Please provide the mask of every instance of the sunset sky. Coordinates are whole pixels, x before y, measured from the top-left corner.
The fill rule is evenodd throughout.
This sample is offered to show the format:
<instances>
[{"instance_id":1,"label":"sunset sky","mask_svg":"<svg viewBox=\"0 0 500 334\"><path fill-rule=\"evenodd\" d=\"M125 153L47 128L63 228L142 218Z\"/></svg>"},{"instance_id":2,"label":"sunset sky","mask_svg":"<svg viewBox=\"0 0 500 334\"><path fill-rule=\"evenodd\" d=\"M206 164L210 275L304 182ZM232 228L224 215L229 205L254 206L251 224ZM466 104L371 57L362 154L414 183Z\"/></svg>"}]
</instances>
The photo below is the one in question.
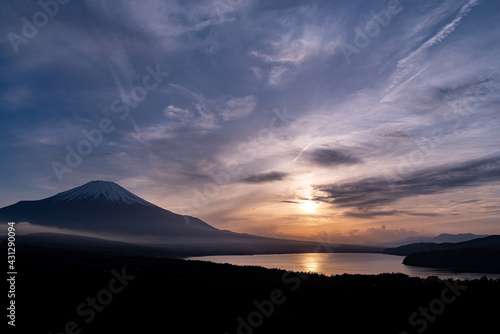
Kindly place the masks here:
<instances>
[{"instance_id":1,"label":"sunset sky","mask_svg":"<svg viewBox=\"0 0 500 334\"><path fill-rule=\"evenodd\" d=\"M1 2L0 97L0 208L22 200L44 198L94 180L112 180L141 197L172 212L195 216L220 229L270 236L313 239L318 235L329 235L332 241L399 240L408 236L452 233L500 234L500 2L495 0L409 1L255 1L249 0L171 1L159 0L137 1L71 1L65 4L45 0L45 11L36 1Z\"/></svg>"}]
</instances>

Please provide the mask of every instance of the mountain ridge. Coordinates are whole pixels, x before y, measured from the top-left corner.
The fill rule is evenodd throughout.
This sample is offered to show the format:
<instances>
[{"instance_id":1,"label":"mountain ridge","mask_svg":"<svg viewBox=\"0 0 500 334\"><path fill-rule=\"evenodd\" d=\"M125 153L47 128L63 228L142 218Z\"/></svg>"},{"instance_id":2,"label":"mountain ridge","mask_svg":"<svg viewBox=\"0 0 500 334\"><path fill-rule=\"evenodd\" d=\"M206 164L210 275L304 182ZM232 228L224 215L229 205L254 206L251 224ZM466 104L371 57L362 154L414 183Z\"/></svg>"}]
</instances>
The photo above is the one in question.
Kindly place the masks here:
<instances>
[{"instance_id":1,"label":"mountain ridge","mask_svg":"<svg viewBox=\"0 0 500 334\"><path fill-rule=\"evenodd\" d=\"M486 237L490 235L478 235L470 233L462 233L456 234L442 233L438 235L430 237L408 237L405 239L397 241L379 244L376 245L388 248L392 248L411 244L422 243L454 243L463 242L479 238Z\"/></svg>"},{"instance_id":2,"label":"mountain ridge","mask_svg":"<svg viewBox=\"0 0 500 334\"><path fill-rule=\"evenodd\" d=\"M485 237L481 238L477 238L470 240L462 242L456 243L446 242L448 243L415 243L392 248L388 248L384 249L382 253L386 254L407 256L414 253L419 253L435 251L448 250L452 250L466 248L477 248L496 247L500 247L500 235L492 235Z\"/></svg>"},{"instance_id":3,"label":"mountain ridge","mask_svg":"<svg viewBox=\"0 0 500 334\"><path fill-rule=\"evenodd\" d=\"M0 220L7 221L27 222L37 225L91 232L145 235L149 233L171 235L201 235L221 231L197 218L193 217L180 215L155 205L139 197L113 182L105 181L92 181L85 184L44 199L18 202L0 209Z\"/></svg>"},{"instance_id":4,"label":"mountain ridge","mask_svg":"<svg viewBox=\"0 0 500 334\"><path fill-rule=\"evenodd\" d=\"M127 204L139 204L149 206L155 206L155 205L130 192L114 182L97 180L95 181L91 181L83 185L57 194L48 198L54 201L58 201L62 202L67 201L91 200L98 201L103 201Z\"/></svg>"}]
</instances>

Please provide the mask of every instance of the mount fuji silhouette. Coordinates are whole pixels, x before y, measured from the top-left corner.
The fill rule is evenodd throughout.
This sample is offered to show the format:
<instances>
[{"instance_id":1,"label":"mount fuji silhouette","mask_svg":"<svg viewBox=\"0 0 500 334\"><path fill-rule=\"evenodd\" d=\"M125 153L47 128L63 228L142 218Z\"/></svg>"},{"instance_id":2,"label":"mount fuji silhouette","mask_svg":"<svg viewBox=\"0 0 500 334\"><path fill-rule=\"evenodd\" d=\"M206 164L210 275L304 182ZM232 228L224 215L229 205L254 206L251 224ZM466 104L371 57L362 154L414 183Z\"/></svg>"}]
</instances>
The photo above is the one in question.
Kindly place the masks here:
<instances>
[{"instance_id":1,"label":"mount fuji silhouette","mask_svg":"<svg viewBox=\"0 0 500 334\"><path fill-rule=\"evenodd\" d=\"M41 200L23 201L0 209L0 222L27 222L33 225L69 230L70 232L60 235L43 233L37 236L47 242L66 240L66 244L81 243L83 239L74 237L77 232L93 233L106 240L109 236L118 237L153 238L155 246L167 247L178 252L193 254L245 254L268 253L303 253L325 251L315 242L270 238L218 229L194 217L180 215L157 206L137 196L115 183L106 181L93 181L83 185ZM351 245L337 245L329 244L330 249L334 248L338 252L379 252L381 248Z\"/></svg>"},{"instance_id":2,"label":"mount fuji silhouette","mask_svg":"<svg viewBox=\"0 0 500 334\"><path fill-rule=\"evenodd\" d=\"M215 233L223 232L196 218L179 215L157 206L137 196L115 183L106 181L94 181L45 199L32 201L21 201L15 204L0 209L0 220L23 222L49 227L54 227L87 232L126 234L141 235L184 236L205 236Z\"/></svg>"}]
</instances>

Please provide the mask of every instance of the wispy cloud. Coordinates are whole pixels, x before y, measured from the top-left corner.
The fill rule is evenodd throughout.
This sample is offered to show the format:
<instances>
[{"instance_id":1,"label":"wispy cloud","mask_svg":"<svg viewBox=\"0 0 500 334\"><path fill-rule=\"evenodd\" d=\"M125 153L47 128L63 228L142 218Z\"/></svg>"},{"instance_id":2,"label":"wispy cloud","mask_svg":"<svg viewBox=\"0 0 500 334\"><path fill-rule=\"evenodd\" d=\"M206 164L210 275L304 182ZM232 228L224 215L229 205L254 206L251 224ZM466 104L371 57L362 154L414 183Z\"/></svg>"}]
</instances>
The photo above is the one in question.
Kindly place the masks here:
<instances>
[{"instance_id":1,"label":"wispy cloud","mask_svg":"<svg viewBox=\"0 0 500 334\"><path fill-rule=\"evenodd\" d=\"M272 86L276 86L280 84L283 80L283 78L284 74L288 72L289 70L287 67L283 66L276 66L271 69L271 70L269 74L268 81L268 85Z\"/></svg>"},{"instance_id":2,"label":"wispy cloud","mask_svg":"<svg viewBox=\"0 0 500 334\"><path fill-rule=\"evenodd\" d=\"M325 194L316 196L315 200L331 203L340 207L356 207L362 214L353 214L358 217L362 217L366 211L378 207L392 204L404 198L425 195L441 194L456 188L490 185L500 181L500 155L497 154L453 165L448 165L419 170L392 184L389 179L384 177L364 179L349 183L319 186L315 188ZM398 214L398 211L368 211L366 217L381 215L391 215Z\"/></svg>"},{"instance_id":3,"label":"wispy cloud","mask_svg":"<svg viewBox=\"0 0 500 334\"><path fill-rule=\"evenodd\" d=\"M445 25L434 35L428 39L415 50L411 52L405 57L398 61L396 71L391 76L391 84L387 90L389 93L382 98L381 102L389 102L396 91L401 89L405 85L423 72L428 67L424 65L427 55L428 49L444 40L454 31L464 18L479 2L478 0L468 0L466 4L461 7L454 19Z\"/></svg>"},{"instance_id":4,"label":"wispy cloud","mask_svg":"<svg viewBox=\"0 0 500 334\"><path fill-rule=\"evenodd\" d=\"M192 113L189 110L180 108L173 105L168 105L164 110L165 115L170 118L176 120L182 121L186 121L192 119L193 117Z\"/></svg>"},{"instance_id":5,"label":"wispy cloud","mask_svg":"<svg viewBox=\"0 0 500 334\"><path fill-rule=\"evenodd\" d=\"M381 211L377 211L365 210L363 211L348 211L343 214L348 217L367 219L373 219L379 217L395 216L400 215L405 215L425 217L436 217L441 215L437 213L418 213L407 211L395 210Z\"/></svg>"},{"instance_id":6,"label":"wispy cloud","mask_svg":"<svg viewBox=\"0 0 500 334\"><path fill-rule=\"evenodd\" d=\"M287 173L272 171L274 172L263 173L261 174L251 175L242 179L243 182L257 184L261 183L265 183L284 180L287 175Z\"/></svg>"},{"instance_id":7,"label":"wispy cloud","mask_svg":"<svg viewBox=\"0 0 500 334\"><path fill-rule=\"evenodd\" d=\"M221 108L220 114L223 120L231 120L239 118L250 115L254 110L257 104L257 99L252 94L248 96L239 98L240 97L233 97L228 100L224 104Z\"/></svg>"},{"instance_id":8,"label":"wispy cloud","mask_svg":"<svg viewBox=\"0 0 500 334\"><path fill-rule=\"evenodd\" d=\"M335 149L320 148L313 151L309 154L311 161L316 164L322 166L330 166L349 165L356 164L361 162L361 160L346 153L341 150Z\"/></svg>"}]
</instances>

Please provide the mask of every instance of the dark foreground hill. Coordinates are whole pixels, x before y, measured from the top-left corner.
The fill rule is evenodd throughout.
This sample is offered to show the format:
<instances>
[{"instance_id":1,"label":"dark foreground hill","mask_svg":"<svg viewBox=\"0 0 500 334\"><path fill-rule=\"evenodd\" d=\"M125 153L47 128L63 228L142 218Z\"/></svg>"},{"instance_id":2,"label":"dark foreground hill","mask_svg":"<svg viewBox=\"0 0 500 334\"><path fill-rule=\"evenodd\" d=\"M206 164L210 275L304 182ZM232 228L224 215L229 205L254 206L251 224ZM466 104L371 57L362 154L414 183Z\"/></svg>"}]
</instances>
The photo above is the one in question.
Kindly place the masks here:
<instances>
[{"instance_id":1,"label":"dark foreground hill","mask_svg":"<svg viewBox=\"0 0 500 334\"><path fill-rule=\"evenodd\" d=\"M462 272L495 273L500 273L500 247L498 248L465 248L449 250L438 250L427 252L409 254L403 261L404 264L409 265L426 267L439 268Z\"/></svg>"},{"instance_id":2,"label":"dark foreground hill","mask_svg":"<svg viewBox=\"0 0 500 334\"><path fill-rule=\"evenodd\" d=\"M500 273L500 235L487 236L489 237L480 238L458 243L417 243L383 250L383 253L395 255L406 255L403 264L424 267L439 268L456 271L467 272L492 273Z\"/></svg>"},{"instance_id":3,"label":"dark foreground hill","mask_svg":"<svg viewBox=\"0 0 500 334\"><path fill-rule=\"evenodd\" d=\"M91 249L63 248L59 245L32 245L25 243L16 248L17 279L15 284L16 304L16 332L23 333L198 333L324 333L415 333L419 330L428 333L485 333L496 327L500 306L495 301L500 299L500 280L442 281L436 278L420 279L400 274L327 276L265 269L258 267L245 267L179 259L157 258L123 250L122 255L115 252L105 253ZM6 254L6 243L2 240L0 250Z\"/></svg>"}]
</instances>

